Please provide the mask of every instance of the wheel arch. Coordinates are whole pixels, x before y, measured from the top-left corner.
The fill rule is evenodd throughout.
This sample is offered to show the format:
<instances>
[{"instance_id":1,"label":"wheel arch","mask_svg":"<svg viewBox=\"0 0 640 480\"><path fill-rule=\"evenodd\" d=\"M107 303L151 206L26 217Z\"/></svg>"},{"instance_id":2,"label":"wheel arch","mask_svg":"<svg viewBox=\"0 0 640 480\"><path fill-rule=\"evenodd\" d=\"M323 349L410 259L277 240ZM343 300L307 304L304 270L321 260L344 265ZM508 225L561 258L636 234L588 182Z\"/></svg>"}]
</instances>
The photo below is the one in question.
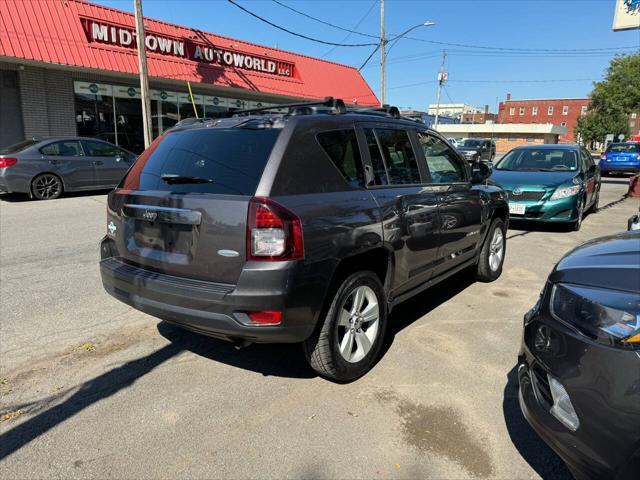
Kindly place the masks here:
<instances>
[{"instance_id":1,"label":"wheel arch","mask_svg":"<svg viewBox=\"0 0 640 480\"><path fill-rule=\"evenodd\" d=\"M59 179L62 185L62 190L61 194L67 191L67 189L64 178L59 174L55 172L50 171L46 170L48 171L43 171L39 172L31 177L29 181L29 194L33 199L33 181L38 177L45 174L49 174L54 176Z\"/></svg>"},{"instance_id":2,"label":"wheel arch","mask_svg":"<svg viewBox=\"0 0 640 480\"><path fill-rule=\"evenodd\" d=\"M388 296L393 280L393 275L395 264L395 257L391 251L383 246L379 246L374 248L349 256L339 261L334 270L329 283L329 287L325 295L324 304L331 298L342 282L350 275L359 271L372 271L377 275L384 288L388 303Z\"/></svg>"}]
</instances>

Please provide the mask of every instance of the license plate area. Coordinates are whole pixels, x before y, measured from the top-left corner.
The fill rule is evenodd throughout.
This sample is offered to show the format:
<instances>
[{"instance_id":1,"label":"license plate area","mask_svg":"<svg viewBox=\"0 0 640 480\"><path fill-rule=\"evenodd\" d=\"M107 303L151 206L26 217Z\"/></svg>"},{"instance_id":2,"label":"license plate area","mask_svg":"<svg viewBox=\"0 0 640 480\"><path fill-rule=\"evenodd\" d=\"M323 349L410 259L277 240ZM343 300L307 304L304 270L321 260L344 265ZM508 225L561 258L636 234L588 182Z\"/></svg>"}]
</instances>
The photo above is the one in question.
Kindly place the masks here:
<instances>
[{"instance_id":1,"label":"license plate area","mask_svg":"<svg viewBox=\"0 0 640 480\"><path fill-rule=\"evenodd\" d=\"M195 225L175 224L134 220L133 238L136 246L141 249L149 249L156 250L168 253L173 253L185 255L190 253L193 247L194 231Z\"/></svg>"},{"instance_id":2,"label":"license plate area","mask_svg":"<svg viewBox=\"0 0 640 480\"><path fill-rule=\"evenodd\" d=\"M509 213L512 215L525 215L526 207L524 204L513 203L509 203Z\"/></svg>"}]
</instances>

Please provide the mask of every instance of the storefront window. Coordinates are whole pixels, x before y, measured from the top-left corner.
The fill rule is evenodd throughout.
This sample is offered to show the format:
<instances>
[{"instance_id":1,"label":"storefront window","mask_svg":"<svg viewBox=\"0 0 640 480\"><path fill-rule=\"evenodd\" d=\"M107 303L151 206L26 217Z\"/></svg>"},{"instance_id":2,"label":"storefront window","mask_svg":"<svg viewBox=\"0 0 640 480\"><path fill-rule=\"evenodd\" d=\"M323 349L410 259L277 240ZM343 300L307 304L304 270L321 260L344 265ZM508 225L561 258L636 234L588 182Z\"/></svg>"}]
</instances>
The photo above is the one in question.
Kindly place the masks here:
<instances>
[{"instance_id":1,"label":"storefront window","mask_svg":"<svg viewBox=\"0 0 640 480\"><path fill-rule=\"evenodd\" d=\"M193 102L192 104L190 94L180 94L179 97L179 111L180 121L189 118L196 118L196 110L197 112L197 118L204 118L203 100L201 95L194 95ZM194 109L194 104L195 106L195 112Z\"/></svg>"},{"instance_id":2,"label":"storefront window","mask_svg":"<svg viewBox=\"0 0 640 480\"><path fill-rule=\"evenodd\" d=\"M136 98L115 98L116 125L117 133L118 145L135 153L141 153L144 149L144 139L141 100Z\"/></svg>"},{"instance_id":3,"label":"storefront window","mask_svg":"<svg viewBox=\"0 0 640 480\"><path fill-rule=\"evenodd\" d=\"M80 136L101 138L136 153L144 151L144 142L140 88L124 85L110 85L79 81L74 82L77 131ZM222 97L193 94L193 98L186 92L175 92L151 89L150 94L151 98L152 134L154 138L171 128L179 121L197 116L213 118L225 116L230 112L240 109L261 107L262 103Z\"/></svg>"},{"instance_id":4,"label":"storefront window","mask_svg":"<svg viewBox=\"0 0 640 480\"><path fill-rule=\"evenodd\" d=\"M75 110L78 135L83 136L101 138L111 142L115 142L114 116L113 113L113 100L111 96L105 96L97 94L76 94Z\"/></svg>"},{"instance_id":5,"label":"storefront window","mask_svg":"<svg viewBox=\"0 0 640 480\"><path fill-rule=\"evenodd\" d=\"M162 122L162 130L163 132L175 125L179 120L178 107L177 102L158 101L159 107L161 109L161 113L159 117Z\"/></svg>"}]
</instances>

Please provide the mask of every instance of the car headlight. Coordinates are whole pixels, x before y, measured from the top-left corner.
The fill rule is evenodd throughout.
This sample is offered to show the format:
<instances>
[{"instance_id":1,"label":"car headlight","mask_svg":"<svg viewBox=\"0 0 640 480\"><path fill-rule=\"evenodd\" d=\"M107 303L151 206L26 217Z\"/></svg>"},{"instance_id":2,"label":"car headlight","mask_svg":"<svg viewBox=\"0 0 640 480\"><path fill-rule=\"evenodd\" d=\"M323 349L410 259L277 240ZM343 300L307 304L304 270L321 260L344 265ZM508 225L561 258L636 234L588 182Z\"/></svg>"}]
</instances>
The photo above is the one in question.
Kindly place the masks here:
<instances>
[{"instance_id":1,"label":"car headlight","mask_svg":"<svg viewBox=\"0 0 640 480\"><path fill-rule=\"evenodd\" d=\"M579 185L574 185L570 187L561 187L557 188L549 200L556 200L570 197L575 195L580 192L581 186Z\"/></svg>"},{"instance_id":2,"label":"car headlight","mask_svg":"<svg viewBox=\"0 0 640 480\"><path fill-rule=\"evenodd\" d=\"M554 318L576 329L581 333L603 344L628 348L640 348L640 298L630 293L564 284L557 284L553 287L551 299L551 312Z\"/></svg>"}]
</instances>

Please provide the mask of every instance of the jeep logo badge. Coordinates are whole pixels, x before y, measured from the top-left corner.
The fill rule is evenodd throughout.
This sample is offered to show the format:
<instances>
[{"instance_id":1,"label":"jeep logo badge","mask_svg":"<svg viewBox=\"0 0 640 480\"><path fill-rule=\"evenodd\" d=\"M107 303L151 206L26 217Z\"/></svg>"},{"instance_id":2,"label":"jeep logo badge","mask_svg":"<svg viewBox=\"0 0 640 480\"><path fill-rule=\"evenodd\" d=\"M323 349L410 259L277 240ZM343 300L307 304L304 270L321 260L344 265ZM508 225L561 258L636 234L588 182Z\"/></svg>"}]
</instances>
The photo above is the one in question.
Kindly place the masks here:
<instances>
[{"instance_id":1,"label":"jeep logo badge","mask_svg":"<svg viewBox=\"0 0 640 480\"><path fill-rule=\"evenodd\" d=\"M157 212L146 210L142 213L142 218L145 220L150 221L154 221L157 217Z\"/></svg>"}]
</instances>

